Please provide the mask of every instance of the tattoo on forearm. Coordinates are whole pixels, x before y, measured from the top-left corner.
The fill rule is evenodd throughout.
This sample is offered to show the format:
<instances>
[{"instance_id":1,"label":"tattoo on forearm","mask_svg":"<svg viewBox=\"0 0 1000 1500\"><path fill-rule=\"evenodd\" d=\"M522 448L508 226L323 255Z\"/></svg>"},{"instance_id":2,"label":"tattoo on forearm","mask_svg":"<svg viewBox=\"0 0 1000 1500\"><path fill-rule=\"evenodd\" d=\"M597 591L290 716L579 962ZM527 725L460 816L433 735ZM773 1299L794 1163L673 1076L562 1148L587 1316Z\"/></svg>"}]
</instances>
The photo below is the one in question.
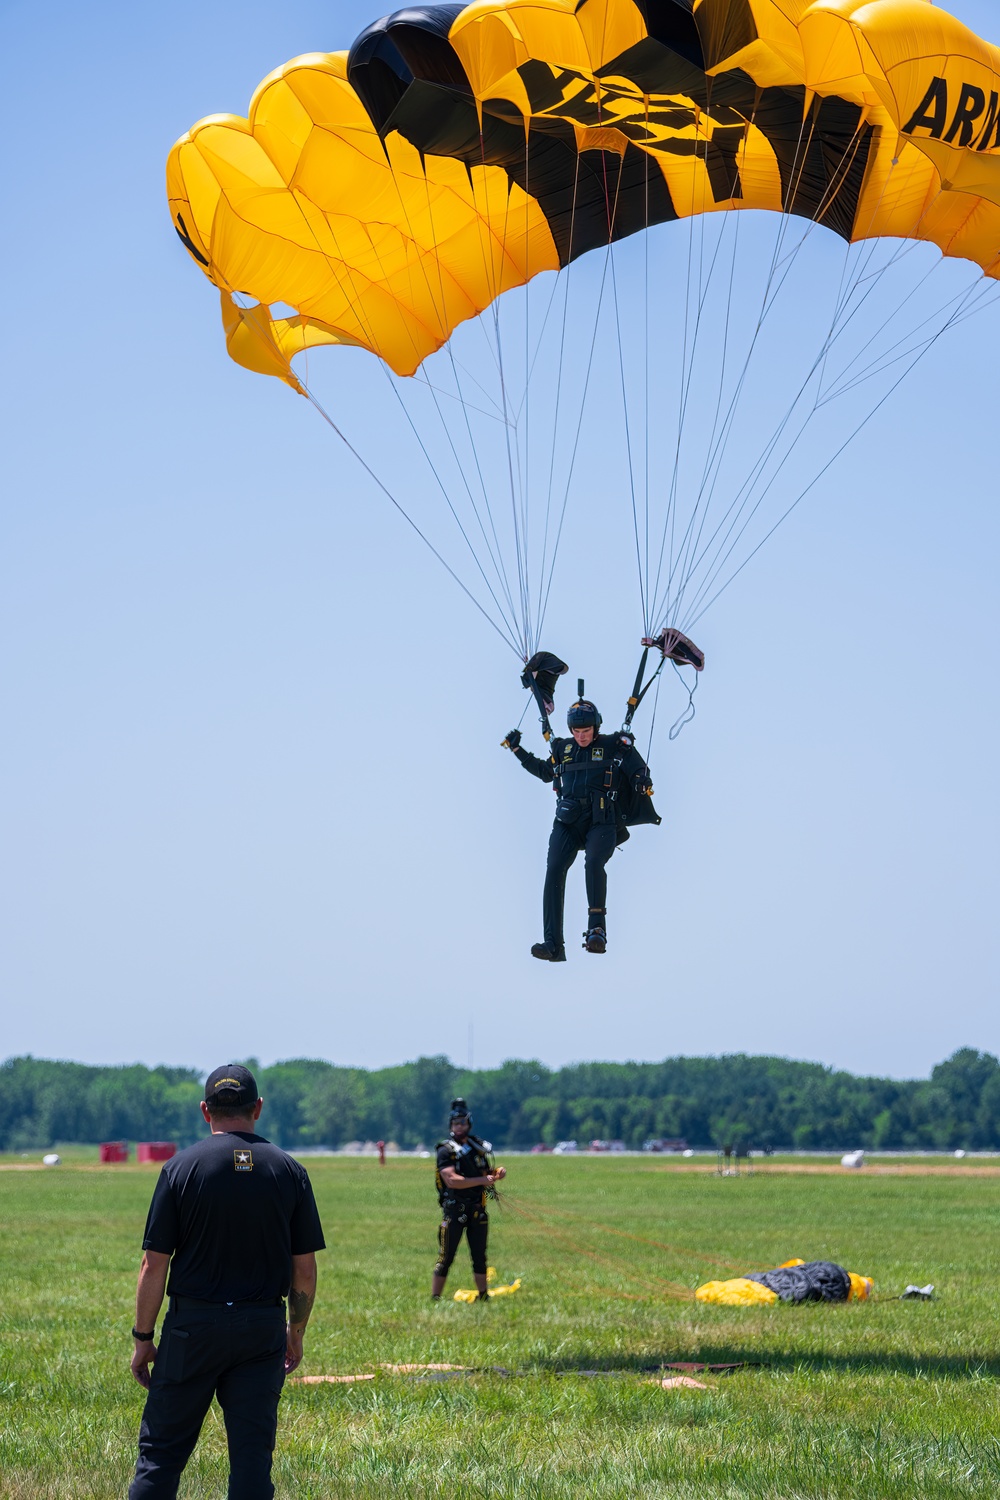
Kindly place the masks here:
<instances>
[{"instance_id":1,"label":"tattoo on forearm","mask_svg":"<svg viewBox=\"0 0 1000 1500\"><path fill-rule=\"evenodd\" d=\"M293 1288L289 1291L288 1300L288 1321L291 1326L303 1326L307 1323L314 1301L314 1293L306 1290Z\"/></svg>"}]
</instances>

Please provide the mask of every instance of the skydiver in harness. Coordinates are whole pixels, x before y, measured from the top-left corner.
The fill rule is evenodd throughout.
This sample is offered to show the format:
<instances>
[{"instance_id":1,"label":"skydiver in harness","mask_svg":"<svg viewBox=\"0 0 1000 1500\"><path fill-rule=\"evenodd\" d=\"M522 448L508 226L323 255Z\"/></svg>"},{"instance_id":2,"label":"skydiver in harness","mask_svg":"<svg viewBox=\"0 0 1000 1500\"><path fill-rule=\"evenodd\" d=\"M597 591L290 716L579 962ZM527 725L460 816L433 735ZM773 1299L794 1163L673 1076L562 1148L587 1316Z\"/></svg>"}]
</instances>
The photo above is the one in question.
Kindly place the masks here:
<instances>
[{"instance_id":1,"label":"skydiver in harness","mask_svg":"<svg viewBox=\"0 0 1000 1500\"><path fill-rule=\"evenodd\" d=\"M605 954L607 947L607 864L617 847L629 838L629 825L661 822L651 802L652 786L649 769L636 749L630 728L632 716L667 659L702 670L704 655L680 631L664 631L662 637L643 639L644 652L621 732L601 735L602 718L594 703L583 697L583 680L578 682L578 698L566 715L571 738L552 738L549 723L556 680L569 668L551 653L538 652L527 662L521 682L532 690L540 709L544 737L550 744L550 758L544 761L522 748L520 730L511 730L503 741L528 772L554 787L557 799L555 818L549 842L543 897L543 941L531 946L531 956L544 961L565 962L564 909L566 876L578 853L584 851L588 917L583 946L588 953ZM663 660L648 682L642 685L649 648L660 648Z\"/></svg>"},{"instance_id":2,"label":"skydiver in harness","mask_svg":"<svg viewBox=\"0 0 1000 1500\"><path fill-rule=\"evenodd\" d=\"M607 864L617 846L629 837L626 820L633 796L648 796L652 790L649 772L628 734L600 735L601 716L593 702L582 698L571 706L566 717L571 737L551 741L551 759L543 760L520 747L520 732L511 731L506 742L525 769L554 788L557 796L555 819L549 841L543 897L543 942L532 945L532 957L555 962L566 961L563 928L566 876L578 853L584 851L589 918L583 944L588 953L606 953Z\"/></svg>"},{"instance_id":3,"label":"skydiver in harness","mask_svg":"<svg viewBox=\"0 0 1000 1500\"><path fill-rule=\"evenodd\" d=\"M475 1283L481 1300L489 1300L487 1270L488 1216L486 1206L487 1195L495 1197L495 1184L506 1176L506 1168L491 1166L492 1146L471 1133L472 1118L465 1100L457 1097L452 1103L449 1119L449 1134L446 1141L438 1143L436 1158L436 1182L443 1219L439 1228L439 1252L432 1279L432 1297L435 1301L441 1297L447 1275L464 1232L469 1246Z\"/></svg>"}]
</instances>

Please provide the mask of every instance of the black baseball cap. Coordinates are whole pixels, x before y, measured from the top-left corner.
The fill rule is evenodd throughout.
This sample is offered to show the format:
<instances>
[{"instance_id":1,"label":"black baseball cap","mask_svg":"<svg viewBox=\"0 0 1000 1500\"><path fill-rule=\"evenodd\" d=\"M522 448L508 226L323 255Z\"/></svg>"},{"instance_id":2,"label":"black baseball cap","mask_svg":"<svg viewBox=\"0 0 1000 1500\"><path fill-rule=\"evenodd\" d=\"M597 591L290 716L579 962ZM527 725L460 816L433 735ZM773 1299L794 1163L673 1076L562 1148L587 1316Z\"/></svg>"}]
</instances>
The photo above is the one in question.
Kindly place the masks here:
<instances>
[{"instance_id":1,"label":"black baseball cap","mask_svg":"<svg viewBox=\"0 0 1000 1500\"><path fill-rule=\"evenodd\" d=\"M230 1108L242 1106L249 1108L256 1104L259 1096L256 1080L250 1070L240 1064L228 1064L215 1068L208 1076L205 1087L205 1101L209 1106L215 1104Z\"/></svg>"}]
</instances>

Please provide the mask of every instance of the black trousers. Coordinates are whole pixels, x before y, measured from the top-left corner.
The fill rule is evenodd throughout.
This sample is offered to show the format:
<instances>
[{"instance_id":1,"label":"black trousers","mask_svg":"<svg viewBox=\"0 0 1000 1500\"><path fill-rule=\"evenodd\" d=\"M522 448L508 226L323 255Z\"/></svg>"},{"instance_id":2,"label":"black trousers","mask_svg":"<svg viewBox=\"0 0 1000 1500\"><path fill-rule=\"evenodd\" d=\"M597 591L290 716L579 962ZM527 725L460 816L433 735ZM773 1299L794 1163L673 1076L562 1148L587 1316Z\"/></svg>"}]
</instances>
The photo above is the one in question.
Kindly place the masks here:
<instances>
[{"instance_id":1,"label":"black trousers","mask_svg":"<svg viewBox=\"0 0 1000 1500\"><path fill-rule=\"evenodd\" d=\"M588 821L582 824L567 825L555 822L550 836L543 896L543 933L546 944L562 946L564 942L564 908L566 875L581 849L585 851L585 876L588 905L591 909L604 910L607 903L607 881L606 866L616 847L617 829L615 823L593 824Z\"/></svg>"},{"instance_id":2,"label":"black trousers","mask_svg":"<svg viewBox=\"0 0 1000 1500\"><path fill-rule=\"evenodd\" d=\"M439 1227L439 1257L434 1269L435 1276L446 1276L455 1256L464 1230L470 1251L473 1272L485 1276L487 1269L488 1216L485 1208L460 1209L454 1213L446 1212Z\"/></svg>"},{"instance_id":3,"label":"black trousers","mask_svg":"<svg viewBox=\"0 0 1000 1500\"><path fill-rule=\"evenodd\" d=\"M175 1500L182 1471L194 1448L213 1397L217 1397L224 1416L230 1459L229 1500L272 1500L274 1489L270 1476L276 1435L278 1403L283 1384L286 1337L285 1313L282 1305L236 1306L193 1305L183 1299L177 1308L172 1301L164 1322L140 1428L138 1461L128 1500Z\"/></svg>"}]
</instances>

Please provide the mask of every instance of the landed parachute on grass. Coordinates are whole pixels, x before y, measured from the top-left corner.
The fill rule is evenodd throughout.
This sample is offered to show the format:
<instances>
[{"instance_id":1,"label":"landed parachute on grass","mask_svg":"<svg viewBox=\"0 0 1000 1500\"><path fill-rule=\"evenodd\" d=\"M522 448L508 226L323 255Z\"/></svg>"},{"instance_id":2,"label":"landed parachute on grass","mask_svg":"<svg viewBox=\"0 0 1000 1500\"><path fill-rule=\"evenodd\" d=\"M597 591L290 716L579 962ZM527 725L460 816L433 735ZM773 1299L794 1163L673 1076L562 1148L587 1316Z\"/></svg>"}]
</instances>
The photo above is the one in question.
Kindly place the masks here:
<instances>
[{"instance_id":1,"label":"landed parachute on grass","mask_svg":"<svg viewBox=\"0 0 1000 1500\"><path fill-rule=\"evenodd\" d=\"M772 1270L723 1281L711 1281L697 1288L695 1293L696 1299L702 1302L728 1306L747 1306L772 1304L781 1301L797 1304L808 1301L846 1302L854 1300L868 1300L873 1290L872 1280L830 1262L809 1262L793 1259Z\"/></svg>"},{"instance_id":2,"label":"landed parachute on grass","mask_svg":"<svg viewBox=\"0 0 1000 1500\"><path fill-rule=\"evenodd\" d=\"M589 400L604 451L616 446L621 488L635 528L643 634L690 627L778 523L761 506L798 441L797 421L865 386L868 415L884 398L877 377L896 378L971 306L947 300L940 328L917 299L917 335L894 324L878 346L867 322L874 262L847 262L820 355L794 370L792 404L762 436L759 419L742 435L734 413L753 383L747 373L793 254L781 238L793 217L830 230L848 244L921 241L1000 277L1000 52L928 0L482 0L410 7L369 26L349 51L307 54L282 65L259 85L246 116L212 115L190 128L169 154L167 185L172 221L188 252L220 292L227 348L235 361L315 398L295 357L324 344L362 349L377 357L473 559L468 582L458 562L444 564L525 661L537 647ZM692 239L683 276L636 263L628 277L644 287L645 314L623 319L612 247L663 224L738 220L744 210L767 210L781 221L760 307L747 310L737 229L730 251ZM524 294L524 327L511 330L497 308L504 295L603 249L607 257L587 313L541 314ZM658 365L677 366L676 445L665 420ZM450 349L457 330L480 318L490 357ZM866 329L861 353L834 369L846 327L855 321ZM708 411L697 454L685 459L696 405ZM712 279L725 304L715 329L705 309ZM749 351L743 364L731 348L741 316ZM485 418L499 425L495 449L479 433ZM831 441L838 453L850 438L854 414ZM613 305L616 340L598 336ZM718 374L697 345L711 341ZM794 293L812 305L823 289ZM372 475L396 504L393 483Z\"/></svg>"}]
</instances>

